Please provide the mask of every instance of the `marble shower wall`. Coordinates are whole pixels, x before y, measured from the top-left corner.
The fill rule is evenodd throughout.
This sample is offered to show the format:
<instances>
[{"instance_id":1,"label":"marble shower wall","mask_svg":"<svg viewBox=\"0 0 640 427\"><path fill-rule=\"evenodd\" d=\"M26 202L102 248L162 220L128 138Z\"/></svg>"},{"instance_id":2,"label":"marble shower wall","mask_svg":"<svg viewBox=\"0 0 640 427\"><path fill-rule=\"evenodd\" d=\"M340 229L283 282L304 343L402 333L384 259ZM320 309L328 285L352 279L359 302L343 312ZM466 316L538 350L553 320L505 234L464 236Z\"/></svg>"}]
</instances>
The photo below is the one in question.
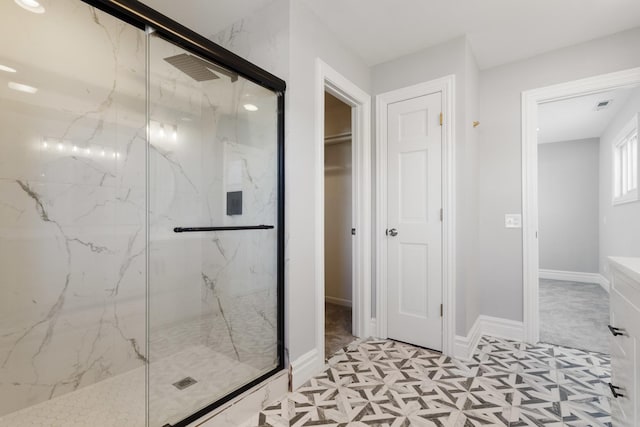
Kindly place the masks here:
<instances>
[{"instance_id":1,"label":"marble shower wall","mask_svg":"<svg viewBox=\"0 0 640 427\"><path fill-rule=\"evenodd\" d=\"M233 23L226 28L209 36L213 41L287 81L290 71L290 0L273 0L261 9ZM258 300L265 304L257 310L266 313L270 323L275 324L276 317L273 291L275 287L271 287L271 294L265 291L266 300L259 293L255 294ZM276 335L274 329L269 330L265 328L253 334L247 334L243 337L248 338L254 335L265 336L275 345L275 341L271 337ZM289 259L287 244L289 240L288 234L285 234L285 277L288 277ZM251 325L266 325L258 322ZM287 357L288 351L285 347L285 358ZM269 347L262 345L263 351ZM275 119L270 122L275 126ZM268 356L261 359L268 360ZM288 146L285 142L285 151ZM272 265L275 270L275 261ZM250 346L245 347L252 350ZM289 362L285 360L285 364Z\"/></svg>"},{"instance_id":2,"label":"marble shower wall","mask_svg":"<svg viewBox=\"0 0 640 427\"><path fill-rule=\"evenodd\" d=\"M145 148L145 45L143 32L75 0L47 0L45 14L33 14L8 1L0 3L0 63L17 69L17 73L0 73L0 290L0 416L73 391L144 365L145 357ZM35 95L8 89L10 80L38 88ZM143 382L135 385L143 395Z\"/></svg>"},{"instance_id":3,"label":"marble shower wall","mask_svg":"<svg viewBox=\"0 0 640 427\"><path fill-rule=\"evenodd\" d=\"M45 15L33 14L8 1L0 4L0 63L18 69L17 74L0 73L0 269L0 417L143 366L148 359L152 362L150 386L154 386L153 362L205 345L247 367L245 376L227 387L236 388L277 364L276 304L277 230L182 234L172 232L176 226L277 224L276 96L241 78L233 82L227 77L199 84L163 60L183 51L159 39L151 37L151 111L149 157L149 236L145 235L146 195L145 33L76 0L48 0ZM243 191L243 215L226 215L226 191ZM145 312L145 248L149 238L149 313ZM10 80L39 88L35 94L12 91L6 86ZM248 112L242 105L255 104L259 111ZM144 384L141 380L136 393L144 394ZM150 336L144 335L148 315Z\"/></svg>"}]
</instances>

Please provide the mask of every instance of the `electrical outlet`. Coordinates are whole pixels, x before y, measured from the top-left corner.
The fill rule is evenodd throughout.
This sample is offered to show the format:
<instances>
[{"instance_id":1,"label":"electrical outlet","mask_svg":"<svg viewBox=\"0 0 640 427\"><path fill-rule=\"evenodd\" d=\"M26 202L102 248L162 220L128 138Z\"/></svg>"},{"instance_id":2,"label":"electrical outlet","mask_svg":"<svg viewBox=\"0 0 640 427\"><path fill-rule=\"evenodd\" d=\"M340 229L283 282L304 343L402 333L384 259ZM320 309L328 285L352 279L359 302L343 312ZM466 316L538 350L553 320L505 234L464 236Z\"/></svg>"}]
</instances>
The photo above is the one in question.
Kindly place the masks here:
<instances>
[{"instance_id":1,"label":"electrical outlet","mask_svg":"<svg viewBox=\"0 0 640 427\"><path fill-rule=\"evenodd\" d=\"M521 214L505 214L505 228L521 228L522 226L522 219Z\"/></svg>"}]
</instances>

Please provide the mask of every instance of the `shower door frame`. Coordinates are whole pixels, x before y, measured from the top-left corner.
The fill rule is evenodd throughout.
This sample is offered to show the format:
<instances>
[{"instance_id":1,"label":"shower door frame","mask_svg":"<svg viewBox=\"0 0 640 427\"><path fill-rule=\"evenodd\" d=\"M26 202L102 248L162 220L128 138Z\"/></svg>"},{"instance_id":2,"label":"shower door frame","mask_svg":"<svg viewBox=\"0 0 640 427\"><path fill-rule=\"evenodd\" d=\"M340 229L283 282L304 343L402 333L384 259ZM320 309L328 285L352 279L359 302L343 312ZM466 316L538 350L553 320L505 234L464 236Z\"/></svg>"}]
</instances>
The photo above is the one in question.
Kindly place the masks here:
<instances>
[{"instance_id":1,"label":"shower door frame","mask_svg":"<svg viewBox=\"0 0 640 427\"><path fill-rule=\"evenodd\" d=\"M277 345L278 365L273 369L221 398L177 423L164 427L185 427L243 393L266 380L285 368L284 325L284 234L285 220L284 216L285 176L284 133L285 119L285 98L286 82L274 75L182 25L137 0L80 0L146 32L152 29L156 35L188 51L238 74L242 77L274 92L277 97L277 190L278 197L277 208Z\"/></svg>"}]
</instances>

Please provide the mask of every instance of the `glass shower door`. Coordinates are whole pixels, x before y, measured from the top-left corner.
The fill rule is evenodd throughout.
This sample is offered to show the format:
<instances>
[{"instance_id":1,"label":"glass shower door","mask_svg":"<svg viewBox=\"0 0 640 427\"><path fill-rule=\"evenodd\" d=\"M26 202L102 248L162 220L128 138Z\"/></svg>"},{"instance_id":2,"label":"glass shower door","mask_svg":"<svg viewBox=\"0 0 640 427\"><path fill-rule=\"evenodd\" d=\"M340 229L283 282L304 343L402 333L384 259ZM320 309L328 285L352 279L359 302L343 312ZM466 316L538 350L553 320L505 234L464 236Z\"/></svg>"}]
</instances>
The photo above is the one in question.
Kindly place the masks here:
<instances>
[{"instance_id":1,"label":"glass shower door","mask_svg":"<svg viewBox=\"0 0 640 427\"><path fill-rule=\"evenodd\" d=\"M179 422L279 367L277 296L278 270L278 95L151 33L149 38L149 168L148 172L149 244L148 262L149 298L148 374L149 426L154 427Z\"/></svg>"},{"instance_id":2,"label":"glass shower door","mask_svg":"<svg viewBox=\"0 0 640 427\"><path fill-rule=\"evenodd\" d=\"M145 426L145 280L145 150L145 32L78 0L56 0L43 3L0 1L0 427L116 426L139 427Z\"/></svg>"}]
</instances>

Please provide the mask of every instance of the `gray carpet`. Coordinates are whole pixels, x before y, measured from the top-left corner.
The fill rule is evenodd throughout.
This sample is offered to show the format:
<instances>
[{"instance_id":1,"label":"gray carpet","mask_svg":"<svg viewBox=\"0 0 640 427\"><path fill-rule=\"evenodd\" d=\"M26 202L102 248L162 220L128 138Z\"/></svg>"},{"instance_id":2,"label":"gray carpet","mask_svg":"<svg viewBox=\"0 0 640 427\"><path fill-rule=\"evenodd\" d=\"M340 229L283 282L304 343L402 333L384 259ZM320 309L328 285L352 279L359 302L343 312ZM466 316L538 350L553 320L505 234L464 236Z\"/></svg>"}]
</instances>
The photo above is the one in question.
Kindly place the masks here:
<instances>
[{"instance_id":1,"label":"gray carpet","mask_svg":"<svg viewBox=\"0 0 640 427\"><path fill-rule=\"evenodd\" d=\"M601 353L609 353L609 332L607 328L609 320L609 295L600 285L556 280L540 279L540 341L547 343Z\"/></svg>"}]
</instances>

